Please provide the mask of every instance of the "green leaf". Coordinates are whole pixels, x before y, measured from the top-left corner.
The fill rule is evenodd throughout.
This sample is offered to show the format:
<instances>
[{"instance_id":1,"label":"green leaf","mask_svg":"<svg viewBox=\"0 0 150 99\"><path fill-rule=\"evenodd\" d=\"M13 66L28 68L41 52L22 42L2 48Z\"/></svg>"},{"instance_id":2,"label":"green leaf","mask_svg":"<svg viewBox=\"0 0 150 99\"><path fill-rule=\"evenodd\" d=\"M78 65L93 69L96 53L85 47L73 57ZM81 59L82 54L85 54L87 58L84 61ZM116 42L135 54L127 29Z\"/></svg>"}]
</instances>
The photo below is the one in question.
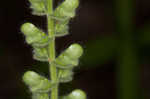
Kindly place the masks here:
<instances>
[{"instance_id":1,"label":"green leaf","mask_svg":"<svg viewBox=\"0 0 150 99\"><path fill-rule=\"evenodd\" d=\"M46 15L47 6L46 5L46 0L29 0L29 1L31 4L30 8L33 10L32 14L35 15L40 15L38 16L45 15Z\"/></svg>"},{"instance_id":2,"label":"green leaf","mask_svg":"<svg viewBox=\"0 0 150 99\"><path fill-rule=\"evenodd\" d=\"M50 43L50 38L42 31L36 27L36 26L31 23L24 23L21 27L21 32L25 35L26 39L26 41L27 43L33 45L31 46L39 47L43 47L47 45L48 45L49 41Z\"/></svg>"},{"instance_id":3,"label":"green leaf","mask_svg":"<svg viewBox=\"0 0 150 99\"><path fill-rule=\"evenodd\" d=\"M23 82L24 80L25 84L29 86L31 92L34 93L40 93L38 92L43 93L50 91L51 88L54 87L55 84L54 84L44 77L40 75L35 72L31 71L27 71L24 75L23 78Z\"/></svg>"}]
</instances>

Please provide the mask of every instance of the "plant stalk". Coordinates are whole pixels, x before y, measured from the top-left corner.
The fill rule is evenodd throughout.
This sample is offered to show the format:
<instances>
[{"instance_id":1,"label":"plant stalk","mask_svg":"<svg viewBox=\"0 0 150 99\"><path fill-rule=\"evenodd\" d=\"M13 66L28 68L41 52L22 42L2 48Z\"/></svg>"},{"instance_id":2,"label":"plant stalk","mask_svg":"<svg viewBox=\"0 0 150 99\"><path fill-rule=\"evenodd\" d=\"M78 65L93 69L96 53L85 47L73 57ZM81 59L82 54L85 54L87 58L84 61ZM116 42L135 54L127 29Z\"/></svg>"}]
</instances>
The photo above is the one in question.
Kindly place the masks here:
<instances>
[{"instance_id":1,"label":"plant stalk","mask_svg":"<svg viewBox=\"0 0 150 99\"><path fill-rule=\"evenodd\" d=\"M47 5L48 10L47 19L48 23L47 21L48 25L48 34L51 39L52 39L50 43L49 44L48 48L49 56L49 72L51 80L53 83L57 83L57 70L55 66L53 65L52 61L55 60L55 40L54 25L54 21L55 20L51 19L50 15L53 14L53 0L48 0ZM58 99L58 85L56 85L51 91L50 99Z\"/></svg>"},{"instance_id":2,"label":"plant stalk","mask_svg":"<svg viewBox=\"0 0 150 99\"><path fill-rule=\"evenodd\" d=\"M137 49L135 35L135 17L135 0L115 0L116 2L116 7L117 25L119 36L119 49L118 47L119 55L118 54L119 62L117 69L117 77L118 95L118 99L141 99L140 96L140 90L139 85L140 87L139 81L140 83L139 76L140 78L139 73L140 70L138 60Z\"/></svg>"}]
</instances>

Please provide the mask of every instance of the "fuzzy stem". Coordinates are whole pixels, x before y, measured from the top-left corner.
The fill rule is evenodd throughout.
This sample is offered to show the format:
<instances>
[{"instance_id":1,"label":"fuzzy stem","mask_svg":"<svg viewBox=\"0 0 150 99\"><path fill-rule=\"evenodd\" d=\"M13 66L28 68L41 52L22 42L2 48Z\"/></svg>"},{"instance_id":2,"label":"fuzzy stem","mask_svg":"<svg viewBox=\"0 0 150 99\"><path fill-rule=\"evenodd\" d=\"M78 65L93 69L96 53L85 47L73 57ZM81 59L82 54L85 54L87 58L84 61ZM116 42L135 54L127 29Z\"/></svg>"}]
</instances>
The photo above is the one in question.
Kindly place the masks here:
<instances>
[{"instance_id":1,"label":"fuzzy stem","mask_svg":"<svg viewBox=\"0 0 150 99\"><path fill-rule=\"evenodd\" d=\"M48 47L49 57L50 61L56 60L55 59L55 43L54 28L54 22L52 18L51 20L51 17L49 15L53 14L53 1L52 0L48 0L47 4L48 12L47 16L48 26L48 34L51 39L52 37L52 39ZM57 71L56 67L51 63L53 62L49 62L49 71L50 77L52 82L57 83ZM49 99L58 99L58 85L57 85L52 89L51 94L51 98Z\"/></svg>"}]
</instances>

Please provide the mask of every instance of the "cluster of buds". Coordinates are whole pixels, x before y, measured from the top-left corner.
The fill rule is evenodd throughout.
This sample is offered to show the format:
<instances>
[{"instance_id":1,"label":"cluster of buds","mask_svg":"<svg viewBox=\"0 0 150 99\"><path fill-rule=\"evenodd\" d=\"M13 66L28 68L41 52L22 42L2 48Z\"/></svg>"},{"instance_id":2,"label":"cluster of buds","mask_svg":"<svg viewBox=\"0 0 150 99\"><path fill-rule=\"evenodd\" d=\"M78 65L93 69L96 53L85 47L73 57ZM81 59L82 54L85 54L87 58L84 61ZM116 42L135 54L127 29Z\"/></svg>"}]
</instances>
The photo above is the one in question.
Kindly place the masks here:
<instances>
[{"instance_id":1,"label":"cluster of buds","mask_svg":"<svg viewBox=\"0 0 150 99\"><path fill-rule=\"evenodd\" d=\"M73 77L73 71L74 67L78 66L79 62L79 58L82 56L83 52L83 48L78 44L72 44L57 57L56 56L55 60L50 60L49 58L48 47L53 38L53 37L49 37L47 34L37 27L28 21L27 23L24 23L21 27L21 32L24 34L26 42L33 48L33 58L38 61L45 62L51 62L57 69L57 82L53 82L45 77L44 77L33 71L28 71L24 74L23 79L25 83L29 88L32 93L32 99L49 99L49 93L53 87L54 87L59 83L63 83L71 81ZM49 15L47 8L47 0L29 0L30 4L31 4L30 8L32 9L32 14L35 15L41 16L46 15L50 17L50 18L54 20L54 37L59 37L66 35L70 32L68 32L69 27L68 25L70 20L75 16L75 11L79 4L79 0L65 0L55 9L53 14ZM86 96L84 92L80 90L75 90L73 91L68 95L60 97L63 99L86 99Z\"/></svg>"}]
</instances>

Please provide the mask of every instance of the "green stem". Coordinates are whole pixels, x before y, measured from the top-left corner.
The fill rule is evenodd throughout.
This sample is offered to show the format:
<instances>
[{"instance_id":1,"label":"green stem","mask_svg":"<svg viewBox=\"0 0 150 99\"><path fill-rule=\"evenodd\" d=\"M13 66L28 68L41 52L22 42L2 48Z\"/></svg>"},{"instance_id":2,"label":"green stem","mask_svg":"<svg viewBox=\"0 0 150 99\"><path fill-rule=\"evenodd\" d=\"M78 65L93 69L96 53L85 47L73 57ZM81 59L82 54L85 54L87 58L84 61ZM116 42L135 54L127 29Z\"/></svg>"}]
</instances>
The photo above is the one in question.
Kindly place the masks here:
<instances>
[{"instance_id":1,"label":"green stem","mask_svg":"<svg viewBox=\"0 0 150 99\"><path fill-rule=\"evenodd\" d=\"M119 64L117 70L117 77L118 95L118 99L141 99L140 96L140 90L139 85L140 87L139 81L140 83L139 76L139 70L140 72L138 61L137 49L135 37L135 27L134 23L135 11L135 0L115 0L116 2L116 9L117 21L117 25L119 36L119 48L118 46L119 54Z\"/></svg>"},{"instance_id":2,"label":"green stem","mask_svg":"<svg viewBox=\"0 0 150 99\"><path fill-rule=\"evenodd\" d=\"M48 22L48 34L51 39L52 37L52 39L48 47L49 55L50 62L48 63L50 64L49 67L50 77L52 82L57 83L57 70L55 66L53 65L51 61L55 60L55 43L54 28L54 22L52 18L51 20L51 17L49 15L53 14L53 1L52 0L48 0L47 4L48 12L47 18ZM58 99L58 85L57 85L52 89L51 94L51 98L49 99Z\"/></svg>"}]
</instances>

